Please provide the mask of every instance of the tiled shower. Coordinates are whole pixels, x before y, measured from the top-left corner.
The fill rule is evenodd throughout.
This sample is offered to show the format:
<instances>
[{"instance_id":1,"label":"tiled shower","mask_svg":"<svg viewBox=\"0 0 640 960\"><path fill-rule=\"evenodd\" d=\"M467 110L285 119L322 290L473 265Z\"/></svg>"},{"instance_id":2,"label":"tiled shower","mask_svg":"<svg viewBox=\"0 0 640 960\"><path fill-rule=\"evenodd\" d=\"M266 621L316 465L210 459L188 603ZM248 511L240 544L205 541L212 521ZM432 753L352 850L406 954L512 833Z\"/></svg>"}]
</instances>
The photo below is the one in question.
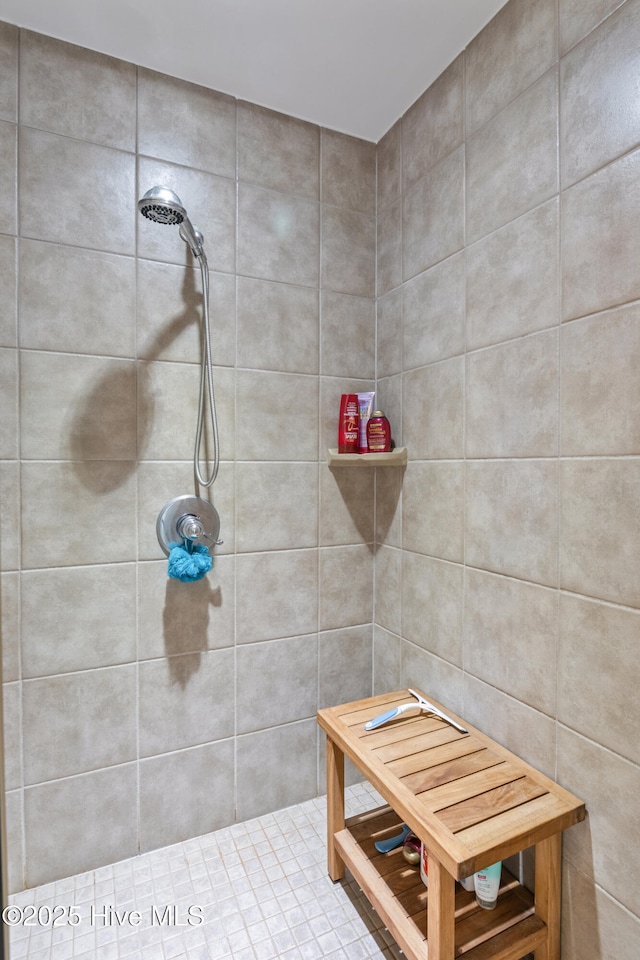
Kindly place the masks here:
<instances>
[{"instance_id":1,"label":"tiled shower","mask_svg":"<svg viewBox=\"0 0 640 960\"><path fill-rule=\"evenodd\" d=\"M563 960L635 960L640 939L639 762L637 747L640 535L640 307L640 109L637 95L639 0L512 0L376 145L5 24L0 28L0 274L2 278L0 467L6 794L11 891L76 874L308 800L324 792L323 746L314 722L317 707L411 684L419 686L584 798L589 818L564 837ZM212 573L196 585L170 581L155 536L156 514L171 497L192 491L192 452L197 404L199 276L176 230L147 223L136 212L136 199L157 182L176 190L205 239L211 274L211 312L222 465L212 495L223 526ZM397 442L409 448L407 469L327 469L326 449L335 445L339 394L375 386Z\"/></svg>"}]
</instances>

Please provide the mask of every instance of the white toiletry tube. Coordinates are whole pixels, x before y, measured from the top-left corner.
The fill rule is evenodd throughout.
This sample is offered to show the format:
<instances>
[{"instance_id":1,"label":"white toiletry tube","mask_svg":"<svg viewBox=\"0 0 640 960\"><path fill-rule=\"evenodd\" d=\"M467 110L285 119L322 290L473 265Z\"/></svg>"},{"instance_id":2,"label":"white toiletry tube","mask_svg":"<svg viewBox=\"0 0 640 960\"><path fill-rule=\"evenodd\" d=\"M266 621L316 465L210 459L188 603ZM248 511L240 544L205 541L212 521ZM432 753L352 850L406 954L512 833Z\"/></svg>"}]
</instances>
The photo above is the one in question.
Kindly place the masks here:
<instances>
[{"instance_id":1,"label":"white toiletry tube","mask_svg":"<svg viewBox=\"0 0 640 960\"><path fill-rule=\"evenodd\" d=\"M483 870L479 871L474 874L474 879L476 898L478 905L484 909L494 909L496 905L498 896L502 865L502 861L498 861Z\"/></svg>"},{"instance_id":2,"label":"white toiletry tube","mask_svg":"<svg viewBox=\"0 0 640 960\"><path fill-rule=\"evenodd\" d=\"M366 430L368 421L372 414L375 395L375 392L367 392L365 393L358 393L359 423L359 437L358 452L363 454L368 452L367 430Z\"/></svg>"},{"instance_id":3,"label":"white toiletry tube","mask_svg":"<svg viewBox=\"0 0 640 960\"><path fill-rule=\"evenodd\" d=\"M475 888L474 874L468 877L461 880L460 883L464 890L468 892L474 892Z\"/></svg>"}]
</instances>

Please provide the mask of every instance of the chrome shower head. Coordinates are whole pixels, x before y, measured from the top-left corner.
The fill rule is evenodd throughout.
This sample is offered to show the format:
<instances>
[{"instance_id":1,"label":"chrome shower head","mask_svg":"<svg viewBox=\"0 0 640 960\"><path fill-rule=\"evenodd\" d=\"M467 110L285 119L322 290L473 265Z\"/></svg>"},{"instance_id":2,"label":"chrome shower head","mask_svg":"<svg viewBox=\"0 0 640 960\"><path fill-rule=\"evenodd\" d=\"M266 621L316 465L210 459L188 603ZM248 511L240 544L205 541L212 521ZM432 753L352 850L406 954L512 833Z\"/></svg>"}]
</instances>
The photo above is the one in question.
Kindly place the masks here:
<instances>
[{"instance_id":1,"label":"chrome shower head","mask_svg":"<svg viewBox=\"0 0 640 960\"><path fill-rule=\"evenodd\" d=\"M190 247L195 257L204 257L204 239L201 233L193 226L179 197L172 190L159 186L155 186L146 192L138 202L138 209L143 216L156 223L180 226L180 236Z\"/></svg>"}]
</instances>

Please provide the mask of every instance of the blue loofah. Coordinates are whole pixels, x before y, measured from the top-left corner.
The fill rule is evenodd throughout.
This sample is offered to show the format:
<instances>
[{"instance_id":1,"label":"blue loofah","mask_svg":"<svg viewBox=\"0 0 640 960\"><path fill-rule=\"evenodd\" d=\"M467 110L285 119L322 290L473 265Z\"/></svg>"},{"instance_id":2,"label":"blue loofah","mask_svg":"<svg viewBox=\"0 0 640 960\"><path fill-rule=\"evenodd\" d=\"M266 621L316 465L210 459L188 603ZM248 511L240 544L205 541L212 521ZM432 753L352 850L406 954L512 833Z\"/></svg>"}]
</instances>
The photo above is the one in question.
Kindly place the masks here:
<instances>
[{"instance_id":1,"label":"blue loofah","mask_svg":"<svg viewBox=\"0 0 640 960\"><path fill-rule=\"evenodd\" d=\"M207 548L200 544L194 544L190 551L183 544L172 544L170 551L168 565L168 573L169 577L185 582L194 582L203 578L212 568L212 559Z\"/></svg>"}]
</instances>

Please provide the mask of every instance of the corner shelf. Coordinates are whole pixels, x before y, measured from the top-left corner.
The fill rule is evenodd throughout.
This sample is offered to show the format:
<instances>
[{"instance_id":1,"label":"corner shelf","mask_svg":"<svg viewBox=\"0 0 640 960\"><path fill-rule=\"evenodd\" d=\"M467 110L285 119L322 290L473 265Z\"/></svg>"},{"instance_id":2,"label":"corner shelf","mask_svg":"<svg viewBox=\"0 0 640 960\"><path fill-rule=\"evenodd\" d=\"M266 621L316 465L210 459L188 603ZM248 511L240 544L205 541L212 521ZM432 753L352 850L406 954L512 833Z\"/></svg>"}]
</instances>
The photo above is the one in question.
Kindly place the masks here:
<instances>
[{"instance_id":1,"label":"corner shelf","mask_svg":"<svg viewBox=\"0 0 640 960\"><path fill-rule=\"evenodd\" d=\"M405 466L407 463L407 447L397 447L393 450L385 453L349 454L340 454L337 449L329 449L327 462L329 467L340 466L356 466L365 467L378 466Z\"/></svg>"}]
</instances>

